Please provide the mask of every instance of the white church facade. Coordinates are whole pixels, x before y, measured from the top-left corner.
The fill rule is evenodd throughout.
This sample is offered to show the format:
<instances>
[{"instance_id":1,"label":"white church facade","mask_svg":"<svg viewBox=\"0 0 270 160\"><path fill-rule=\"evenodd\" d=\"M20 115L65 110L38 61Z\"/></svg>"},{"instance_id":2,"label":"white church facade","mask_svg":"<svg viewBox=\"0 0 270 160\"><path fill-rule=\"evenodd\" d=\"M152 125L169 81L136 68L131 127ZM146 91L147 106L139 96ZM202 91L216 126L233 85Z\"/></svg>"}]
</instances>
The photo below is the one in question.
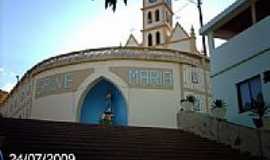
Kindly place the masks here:
<instances>
[{"instance_id":1,"label":"white church facade","mask_svg":"<svg viewBox=\"0 0 270 160\"><path fill-rule=\"evenodd\" d=\"M145 126L173 128L177 128L176 114L179 109L181 100L186 98L186 96L192 95L196 98L194 110L204 112L208 112L210 108L211 98L210 72L209 59L198 52L196 48L195 35L193 29L189 35L178 22L173 29L171 2L170 0L144 0L142 9L144 22L142 31L143 37L142 43L139 43L132 34L127 42L126 46L102 48L85 50L69 53L47 59L37 64L27 71L0 106L0 113L5 117L48 120L59 121L68 121L86 123L99 123L102 113L110 107L113 114L113 124L118 125Z\"/></svg>"}]
</instances>

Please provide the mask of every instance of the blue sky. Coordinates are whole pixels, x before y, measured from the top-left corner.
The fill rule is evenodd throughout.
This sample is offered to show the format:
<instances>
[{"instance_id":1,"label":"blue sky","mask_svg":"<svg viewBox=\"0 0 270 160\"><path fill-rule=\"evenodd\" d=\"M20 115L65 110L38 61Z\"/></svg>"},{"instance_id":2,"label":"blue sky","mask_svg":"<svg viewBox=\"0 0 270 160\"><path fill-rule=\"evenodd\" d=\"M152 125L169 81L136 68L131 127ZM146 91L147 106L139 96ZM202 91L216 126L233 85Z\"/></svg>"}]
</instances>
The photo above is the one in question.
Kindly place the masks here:
<instances>
[{"instance_id":1,"label":"blue sky","mask_svg":"<svg viewBox=\"0 0 270 160\"><path fill-rule=\"evenodd\" d=\"M138 40L141 41L142 13L141 15L142 0L128 0L128 6L124 6L120 0L115 13L110 10L104 10L104 0L12 0L0 0L0 88L8 91L16 84L16 75L21 76L30 68L37 63L49 57L81 49L114 46L125 43L130 33L133 33ZM189 32L191 25L194 25L196 32L199 28L198 18L196 6L186 0L173 0L175 15L174 22L179 21L182 26ZM205 22L207 22L225 8L236 0L203 0L203 10L205 17ZM201 48L200 42L198 37L198 48Z\"/></svg>"}]
</instances>

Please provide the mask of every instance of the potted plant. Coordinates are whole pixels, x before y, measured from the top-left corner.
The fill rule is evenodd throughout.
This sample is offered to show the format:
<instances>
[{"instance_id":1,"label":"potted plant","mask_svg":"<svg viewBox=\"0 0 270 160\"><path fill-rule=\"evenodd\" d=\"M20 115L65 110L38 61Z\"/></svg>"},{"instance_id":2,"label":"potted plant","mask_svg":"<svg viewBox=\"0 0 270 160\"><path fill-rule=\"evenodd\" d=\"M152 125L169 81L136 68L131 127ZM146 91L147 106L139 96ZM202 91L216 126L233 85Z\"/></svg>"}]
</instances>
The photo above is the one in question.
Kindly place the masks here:
<instances>
[{"instance_id":1,"label":"potted plant","mask_svg":"<svg viewBox=\"0 0 270 160\"><path fill-rule=\"evenodd\" d=\"M189 111L193 111L193 107L196 100L194 96L193 95L189 95L187 96L186 97L186 98L181 100L181 110Z\"/></svg>"},{"instance_id":2,"label":"potted plant","mask_svg":"<svg viewBox=\"0 0 270 160\"><path fill-rule=\"evenodd\" d=\"M264 126L264 119L268 119L264 116L269 112L269 105L266 105L263 99L263 97L261 93L259 93L256 98L257 99L252 99L251 104L251 105L252 110L250 111L254 113L250 114L256 118L254 118L252 119L254 124L255 124L256 128L260 128Z\"/></svg>"},{"instance_id":3,"label":"potted plant","mask_svg":"<svg viewBox=\"0 0 270 160\"><path fill-rule=\"evenodd\" d=\"M195 103L195 97L192 95L188 95L186 98L187 101L193 104Z\"/></svg>"},{"instance_id":4,"label":"potted plant","mask_svg":"<svg viewBox=\"0 0 270 160\"><path fill-rule=\"evenodd\" d=\"M226 114L226 104L223 100L219 99L217 99L213 101L211 110L211 114L215 117L222 119L224 119L224 118Z\"/></svg>"}]
</instances>

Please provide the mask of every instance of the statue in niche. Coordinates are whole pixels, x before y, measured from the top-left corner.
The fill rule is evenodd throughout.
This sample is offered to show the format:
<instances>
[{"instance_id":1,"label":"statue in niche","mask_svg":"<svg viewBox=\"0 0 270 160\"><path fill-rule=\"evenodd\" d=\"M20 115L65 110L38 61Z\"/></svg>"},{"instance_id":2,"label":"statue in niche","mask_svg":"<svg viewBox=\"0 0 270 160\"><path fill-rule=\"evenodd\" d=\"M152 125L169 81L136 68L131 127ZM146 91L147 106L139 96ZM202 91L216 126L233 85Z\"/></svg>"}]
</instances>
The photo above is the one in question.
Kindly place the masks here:
<instances>
[{"instance_id":1,"label":"statue in niche","mask_svg":"<svg viewBox=\"0 0 270 160\"><path fill-rule=\"evenodd\" d=\"M106 105L106 109L103 113L101 117L100 124L105 125L112 125L112 119L114 115L113 116L112 107L112 94L111 90L109 90L106 95L105 97Z\"/></svg>"}]
</instances>

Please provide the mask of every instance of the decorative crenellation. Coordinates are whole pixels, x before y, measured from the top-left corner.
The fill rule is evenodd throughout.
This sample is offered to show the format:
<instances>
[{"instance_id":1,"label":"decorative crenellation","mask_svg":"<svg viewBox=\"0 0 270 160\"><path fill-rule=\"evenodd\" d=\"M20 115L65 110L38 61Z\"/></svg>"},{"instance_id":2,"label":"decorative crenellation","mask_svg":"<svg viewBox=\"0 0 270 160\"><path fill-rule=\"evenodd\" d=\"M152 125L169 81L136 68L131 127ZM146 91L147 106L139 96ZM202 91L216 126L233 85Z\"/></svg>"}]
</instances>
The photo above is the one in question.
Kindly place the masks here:
<instances>
[{"instance_id":1,"label":"decorative crenellation","mask_svg":"<svg viewBox=\"0 0 270 160\"><path fill-rule=\"evenodd\" d=\"M114 48L110 49L98 50L93 50L78 52L71 54L70 54L54 57L45 61L41 64L36 69L34 73L38 73L43 71L49 69L62 66L67 65L86 62L99 61L119 59L134 59L143 60L166 61L171 62L184 63L189 64L197 66L201 66L201 59L202 57L198 55L193 55L189 53L173 51L172 50L156 49L123 48Z\"/></svg>"}]
</instances>

